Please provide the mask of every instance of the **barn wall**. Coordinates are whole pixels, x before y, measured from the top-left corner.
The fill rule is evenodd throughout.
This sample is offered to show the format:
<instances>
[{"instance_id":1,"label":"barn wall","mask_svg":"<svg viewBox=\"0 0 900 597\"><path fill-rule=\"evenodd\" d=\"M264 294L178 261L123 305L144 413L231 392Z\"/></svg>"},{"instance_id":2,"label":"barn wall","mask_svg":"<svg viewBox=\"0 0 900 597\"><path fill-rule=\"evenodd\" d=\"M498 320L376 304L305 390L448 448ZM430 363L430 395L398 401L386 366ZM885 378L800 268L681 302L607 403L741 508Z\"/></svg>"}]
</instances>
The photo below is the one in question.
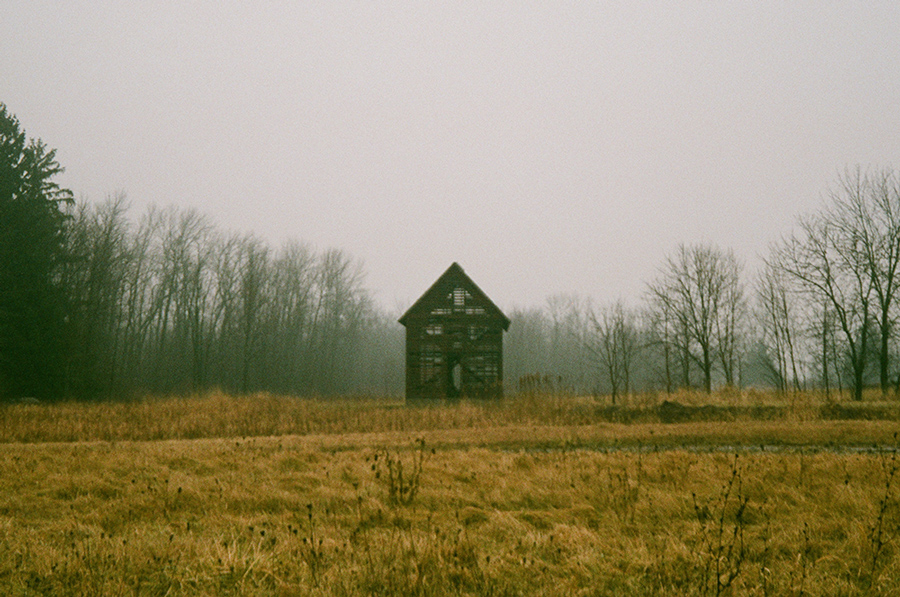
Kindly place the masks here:
<instances>
[{"instance_id":1,"label":"barn wall","mask_svg":"<svg viewBox=\"0 0 900 597\"><path fill-rule=\"evenodd\" d=\"M438 399L464 397L483 398L502 396L503 363L502 354L503 333L510 323L502 313L466 275L455 262L410 309L399 321L406 327L406 394L408 399Z\"/></svg>"}]
</instances>

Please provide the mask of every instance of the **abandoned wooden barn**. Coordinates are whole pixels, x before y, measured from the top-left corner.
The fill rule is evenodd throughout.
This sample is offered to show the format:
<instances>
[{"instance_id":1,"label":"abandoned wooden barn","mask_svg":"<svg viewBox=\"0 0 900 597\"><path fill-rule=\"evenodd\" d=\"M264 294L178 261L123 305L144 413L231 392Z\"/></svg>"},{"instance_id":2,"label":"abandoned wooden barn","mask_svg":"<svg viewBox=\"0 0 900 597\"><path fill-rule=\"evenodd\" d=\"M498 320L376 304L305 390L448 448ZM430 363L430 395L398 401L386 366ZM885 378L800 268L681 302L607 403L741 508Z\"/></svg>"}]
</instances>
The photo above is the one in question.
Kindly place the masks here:
<instances>
[{"instance_id":1,"label":"abandoned wooden barn","mask_svg":"<svg viewBox=\"0 0 900 597\"><path fill-rule=\"evenodd\" d=\"M501 311L469 277L458 263L454 262L437 280L407 311L398 321L406 327L406 396L408 400L469 397L474 398L502 398L502 348L503 332L509 328L510 321Z\"/></svg>"}]
</instances>

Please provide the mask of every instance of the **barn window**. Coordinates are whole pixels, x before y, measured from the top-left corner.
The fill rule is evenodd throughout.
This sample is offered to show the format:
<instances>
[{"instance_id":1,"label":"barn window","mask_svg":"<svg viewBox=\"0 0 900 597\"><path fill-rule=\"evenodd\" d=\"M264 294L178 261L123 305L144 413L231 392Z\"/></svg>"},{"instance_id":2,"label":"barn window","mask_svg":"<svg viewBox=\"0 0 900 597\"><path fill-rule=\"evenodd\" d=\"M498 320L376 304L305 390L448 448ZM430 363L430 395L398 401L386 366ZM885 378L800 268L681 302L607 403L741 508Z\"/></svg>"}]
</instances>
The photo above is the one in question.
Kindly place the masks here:
<instances>
[{"instance_id":1,"label":"barn window","mask_svg":"<svg viewBox=\"0 0 900 597\"><path fill-rule=\"evenodd\" d=\"M454 306L464 306L467 292L461 288L456 288L453 292L453 302Z\"/></svg>"},{"instance_id":2,"label":"barn window","mask_svg":"<svg viewBox=\"0 0 900 597\"><path fill-rule=\"evenodd\" d=\"M428 383L434 380L440 372L443 359L441 351L437 346L427 344L423 347L420 357L421 383Z\"/></svg>"}]
</instances>

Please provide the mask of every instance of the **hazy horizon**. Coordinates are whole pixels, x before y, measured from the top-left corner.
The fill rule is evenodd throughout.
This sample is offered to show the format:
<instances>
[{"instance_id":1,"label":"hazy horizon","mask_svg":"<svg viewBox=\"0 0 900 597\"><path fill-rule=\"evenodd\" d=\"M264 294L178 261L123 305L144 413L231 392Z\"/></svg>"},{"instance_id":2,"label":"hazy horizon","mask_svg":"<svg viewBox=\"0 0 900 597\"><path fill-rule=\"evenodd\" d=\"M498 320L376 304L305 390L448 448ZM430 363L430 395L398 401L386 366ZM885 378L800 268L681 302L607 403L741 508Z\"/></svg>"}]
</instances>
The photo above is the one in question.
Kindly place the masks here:
<instances>
[{"instance_id":1,"label":"hazy horizon","mask_svg":"<svg viewBox=\"0 0 900 597\"><path fill-rule=\"evenodd\" d=\"M845 168L900 167L900 4L823 2L733 4L612 2L599 5L453 2L445 4L267 3L158 2L145 5L105 1L60 3L11 0L0 23L0 97L30 136L45 140L67 171L59 180L79 197L98 202L119 191L128 194L135 216L152 204L197 209L224 229L255 233L275 247L289 239L345 250L365 263L366 285L389 311L407 308L455 260L501 308L541 306L548 296L569 292L604 302L621 297L635 304L666 255L682 243L710 242L732 250L752 268L770 243L791 230L798 215L814 211Z\"/></svg>"}]
</instances>

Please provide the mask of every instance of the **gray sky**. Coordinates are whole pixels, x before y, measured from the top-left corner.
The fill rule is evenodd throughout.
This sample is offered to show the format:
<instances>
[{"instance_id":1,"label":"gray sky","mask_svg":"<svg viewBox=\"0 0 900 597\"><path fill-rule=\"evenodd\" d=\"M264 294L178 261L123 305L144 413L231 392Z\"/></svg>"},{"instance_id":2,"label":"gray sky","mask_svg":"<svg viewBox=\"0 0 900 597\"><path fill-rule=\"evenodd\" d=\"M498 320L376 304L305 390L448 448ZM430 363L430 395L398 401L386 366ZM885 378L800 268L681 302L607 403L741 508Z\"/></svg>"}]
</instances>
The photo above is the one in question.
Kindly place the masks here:
<instances>
[{"instance_id":1,"label":"gray sky","mask_svg":"<svg viewBox=\"0 0 900 597\"><path fill-rule=\"evenodd\" d=\"M98 201L119 190L128 193L135 218L151 203L197 208L225 229L253 232L278 247L284 239L301 239L320 249L336 246L363 260L374 295L388 309L407 307L454 260L502 307L537 306L554 293L576 293L603 302L621 297L636 304L660 263L679 243L708 242L731 248L753 268L770 243L790 230L797 215L817 209L834 179L848 166L900 167L900 2L761 1L583 2L372 2L78 1L4 0L0 25L0 96L30 134L55 147L66 173L60 180L79 196Z\"/></svg>"}]
</instances>

